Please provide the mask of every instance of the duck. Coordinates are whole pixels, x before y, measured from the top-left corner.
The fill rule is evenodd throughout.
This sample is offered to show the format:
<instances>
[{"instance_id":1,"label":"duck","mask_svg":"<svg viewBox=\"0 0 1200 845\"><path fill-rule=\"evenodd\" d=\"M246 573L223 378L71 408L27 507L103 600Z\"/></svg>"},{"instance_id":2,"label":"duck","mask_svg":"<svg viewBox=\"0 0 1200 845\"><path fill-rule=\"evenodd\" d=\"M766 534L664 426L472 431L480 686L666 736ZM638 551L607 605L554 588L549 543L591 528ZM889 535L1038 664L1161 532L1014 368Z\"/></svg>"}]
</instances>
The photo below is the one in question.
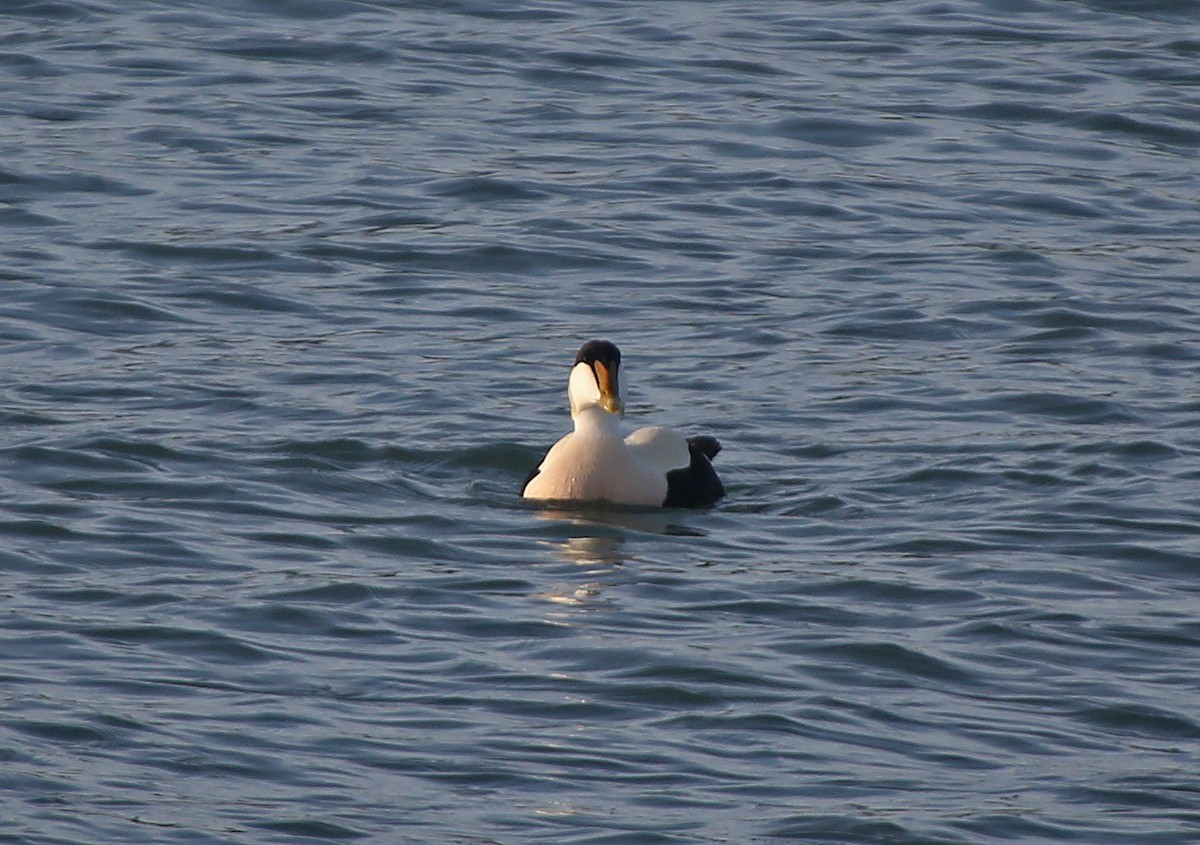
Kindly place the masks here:
<instances>
[{"instance_id":1,"label":"duck","mask_svg":"<svg viewBox=\"0 0 1200 845\"><path fill-rule=\"evenodd\" d=\"M620 379L621 351L608 340L589 340L580 347L569 375L567 393L574 430L557 441L527 477L520 492L523 498L542 501L607 503L622 506L662 508L699 508L712 506L726 494L712 463L722 447L715 437L704 435L687 437L660 425L640 428L622 438L621 425L626 410Z\"/></svg>"}]
</instances>

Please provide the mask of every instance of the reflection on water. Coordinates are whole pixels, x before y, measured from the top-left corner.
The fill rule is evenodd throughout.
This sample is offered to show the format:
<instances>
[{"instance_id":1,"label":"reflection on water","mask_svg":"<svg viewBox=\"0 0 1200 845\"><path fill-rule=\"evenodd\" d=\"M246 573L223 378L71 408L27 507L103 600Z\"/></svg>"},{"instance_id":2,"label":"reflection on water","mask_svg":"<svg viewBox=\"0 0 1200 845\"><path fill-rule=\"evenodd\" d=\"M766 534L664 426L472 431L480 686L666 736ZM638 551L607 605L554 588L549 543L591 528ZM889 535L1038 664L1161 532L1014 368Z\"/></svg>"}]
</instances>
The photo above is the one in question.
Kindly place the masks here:
<instances>
[{"instance_id":1,"label":"reflection on water","mask_svg":"<svg viewBox=\"0 0 1200 845\"><path fill-rule=\"evenodd\" d=\"M704 536L706 532L685 523L694 512L671 509L657 509L623 508L583 503L576 505L562 503L537 512L541 518L563 523L564 532L569 538L586 539L606 539L617 540L616 547L620 546L629 534L638 534L699 537Z\"/></svg>"},{"instance_id":2,"label":"reflection on water","mask_svg":"<svg viewBox=\"0 0 1200 845\"><path fill-rule=\"evenodd\" d=\"M625 563L626 538L623 531L614 531L611 523L594 520L584 516L581 511L568 511L556 509L540 511L541 518L555 521L563 531L563 536L547 541L547 545L555 549L564 561L585 568L580 574L587 580L558 583L538 594L538 598L563 606L578 607L595 603L617 569Z\"/></svg>"},{"instance_id":3,"label":"reflection on water","mask_svg":"<svg viewBox=\"0 0 1200 845\"><path fill-rule=\"evenodd\" d=\"M546 542L564 561L589 568L582 573L587 581L557 584L549 590L539 593L538 597L557 604L576 607L594 603L606 588L616 581L616 571L628 561L626 546L630 538L640 534L679 536L704 536L704 532L681 523L688 513L679 511L616 508L590 504L560 505L538 511L539 517L553 522L563 535Z\"/></svg>"},{"instance_id":4,"label":"reflection on water","mask_svg":"<svg viewBox=\"0 0 1200 845\"><path fill-rule=\"evenodd\" d=\"M557 604L569 606L581 606L592 601L601 594L603 585L597 582L591 582L575 587L568 585L556 585L551 589L538 594L538 598Z\"/></svg>"},{"instance_id":5,"label":"reflection on water","mask_svg":"<svg viewBox=\"0 0 1200 845\"><path fill-rule=\"evenodd\" d=\"M573 562L588 565L599 565L607 567L614 567L625 563L621 551L626 542L625 537L603 535L599 536L589 535L567 537L561 544L561 550L564 558Z\"/></svg>"},{"instance_id":6,"label":"reflection on water","mask_svg":"<svg viewBox=\"0 0 1200 845\"><path fill-rule=\"evenodd\" d=\"M589 528L589 522L581 519L567 519L565 527L570 531L569 535L550 542L565 561L587 568L580 574L589 579L581 583L575 581L556 584L537 596L542 599L559 605L578 606L593 603L601 594L606 585L602 579L611 574L626 561L622 550L626 543L624 536L607 532L593 533Z\"/></svg>"}]
</instances>

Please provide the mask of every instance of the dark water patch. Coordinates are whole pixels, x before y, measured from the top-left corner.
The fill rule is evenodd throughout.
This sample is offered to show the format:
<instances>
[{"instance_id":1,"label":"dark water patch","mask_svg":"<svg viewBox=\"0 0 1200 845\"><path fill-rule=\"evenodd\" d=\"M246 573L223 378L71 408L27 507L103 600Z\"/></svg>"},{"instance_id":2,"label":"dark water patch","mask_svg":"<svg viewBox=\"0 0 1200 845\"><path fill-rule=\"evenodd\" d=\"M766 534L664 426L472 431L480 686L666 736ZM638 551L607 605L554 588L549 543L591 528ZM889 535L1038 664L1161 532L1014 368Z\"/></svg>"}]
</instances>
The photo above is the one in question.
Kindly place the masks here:
<instances>
[{"instance_id":1,"label":"dark water patch","mask_svg":"<svg viewBox=\"0 0 1200 845\"><path fill-rule=\"evenodd\" d=\"M40 740L70 745L105 744L112 740L111 732L90 725L68 722L26 721L7 719L5 721L9 727Z\"/></svg>"},{"instance_id":2,"label":"dark water patch","mask_svg":"<svg viewBox=\"0 0 1200 845\"><path fill-rule=\"evenodd\" d=\"M1073 544L1062 547L1062 553L1080 557L1124 563L1136 570L1185 576L1196 571L1196 567L1200 564L1200 553L1129 542L1110 544Z\"/></svg>"},{"instance_id":3,"label":"dark water patch","mask_svg":"<svg viewBox=\"0 0 1200 845\"><path fill-rule=\"evenodd\" d=\"M105 4L75 0L71 2L56 2L56 0L21 0L15 4L11 11L18 13L22 19L33 21L76 22L94 20L110 13L111 9Z\"/></svg>"},{"instance_id":4,"label":"dark water patch","mask_svg":"<svg viewBox=\"0 0 1200 845\"><path fill-rule=\"evenodd\" d=\"M812 813L791 815L768 826L765 834L773 839L819 843L893 843L897 845L951 845L961 845L962 840L956 838L948 839L932 837L921 831L911 831L900 823L886 820L861 819L856 815L840 815Z\"/></svg>"},{"instance_id":5,"label":"dark water patch","mask_svg":"<svg viewBox=\"0 0 1200 845\"><path fill-rule=\"evenodd\" d=\"M54 227L66 225L65 221L60 218L34 212L24 209L10 207L0 208L0 227L20 227L39 228Z\"/></svg>"},{"instance_id":6,"label":"dark water patch","mask_svg":"<svg viewBox=\"0 0 1200 845\"><path fill-rule=\"evenodd\" d=\"M165 772L176 777L191 777L215 780L228 778L250 781L296 784L304 779L297 777L273 755L243 751L246 740L244 735L230 736L221 731L190 748L155 753L145 760L144 765L160 773Z\"/></svg>"},{"instance_id":7,"label":"dark water patch","mask_svg":"<svg viewBox=\"0 0 1200 845\"><path fill-rule=\"evenodd\" d=\"M51 602L63 602L69 604L92 605L110 605L120 607L143 608L156 607L183 601L182 597L177 594L152 590L135 592L120 591L103 588L58 588L39 591L36 595Z\"/></svg>"},{"instance_id":8,"label":"dark water patch","mask_svg":"<svg viewBox=\"0 0 1200 845\"><path fill-rule=\"evenodd\" d=\"M288 819L284 820L256 822L253 827L295 839L328 841L349 840L365 838L371 835L346 825L319 819Z\"/></svg>"},{"instance_id":9,"label":"dark water patch","mask_svg":"<svg viewBox=\"0 0 1200 845\"><path fill-rule=\"evenodd\" d=\"M512 443L492 443L454 451L434 460L437 464L461 470L481 470L509 475L526 473L544 457L544 447L533 447Z\"/></svg>"},{"instance_id":10,"label":"dark water patch","mask_svg":"<svg viewBox=\"0 0 1200 845\"><path fill-rule=\"evenodd\" d=\"M457 618L429 618L423 623L416 621L418 627L451 632L474 639L491 640L537 640L554 639L571 636L571 632L550 621L539 619L489 619L464 615Z\"/></svg>"},{"instance_id":11,"label":"dark water patch","mask_svg":"<svg viewBox=\"0 0 1200 845\"><path fill-rule=\"evenodd\" d=\"M1107 308L1102 310L1098 308L1053 306L1036 308L1027 318L1028 325L1054 329L1087 328L1125 333L1141 337L1149 334L1173 332L1176 330L1173 322L1163 319L1152 319L1124 314L1111 314Z\"/></svg>"},{"instance_id":12,"label":"dark water patch","mask_svg":"<svg viewBox=\"0 0 1200 845\"><path fill-rule=\"evenodd\" d=\"M874 146L898 139L921 134L923 130L909 122L894 120L868 122L843 119L814 114L786 118L776 122L772 127L773 134L784 138L818 146L849 149Z\"/></svg>"},{"instance_id":13,"label":"dark water patch","mask_svg":"<svg viewBox=\"0 0 1200 845\"><path fill-rule=\"evenodd\" d=\"M1182 457L1181 451L1169 444L1154 440L1135 440L1123 442L1113 442L1109 441L1071 446L1066 451L1071 454L1088 455L1105 455L1121 460L1137 463L1156 463Z\"/></svg>"},{"instance_id":14,"label":"dark water patch","mask_svg":"<svg viewBox=\"0 0 1200 845\"><path fill-rule=\"evenodd\" d=\"M359 643L364 647L368 644L395 645L399 640L390 629L373 624L365 617L349 614L344 610L338 613L319 611L311 607L297 607L287 604L272 603L259 606L231 608L221 615L231 629L259 634L292 636L307 638L333 638ZM304 640L297 640L296 647Z\"/></svg>"},{"instance_id":15,"label":"dark water patch","mask_svg":"<svg viewBox=\"0 0 1200 845\"><path fill-rule=\"evenodd\" d=\"M392 245L365 245L319 243L300 246L300 253L310 258L339 259L372 265L381 265L409 272L426 271L474 273L486 268L487 272L508 275L531 275L542 276L564 271L583 270L605 266L634 265L628 258L609 251L576 244L556 251L497 244L484 244L454 248L443 251Z\"/></svg>"},{"instance_id":16,"label":"dark water patch","mask_svg":"<svg viewBox=\"0 0 1200 845\"><path fill-rule=\"evenodd\" d=\"M1073 118L1074 112L1044 104L1040 104L1023 101L1009 100L1011 101L994 101L962 107L955 112L960 116L982 121L1006 123L1021 122L1044 123L1055 125L1067 125Z\"/></svg>"},{"instance_id":17,"label":"dark water patch","mask_svg":"<svg viewBox=\"0 0 1200 845\"><path fill-rule=\"evenodd\" d=\"M664 717L662 723L686 729L696 735L706 737L706 741L712 745L723 745L744 753L752 753L746 745L748 739L767 740L773 736L784 736L807 737L811 735L811 730L804 720L772 712L736 713L703 712L695 713L674 714Z\"/></svg>"},{"instance_id":18,"label":"dark water patch","mask_svg":"<svg viewBox=\"0 0 1200 845\"><path fill-rule=\"evenodd\" d=\"M1085 725L1121 735L1160 739L1181 740L1195 740L1200 738L1200 724L1179 714L1146 705L1114 704L1087 707L1077 712L1074 716Z\"/></svg>"},{"instance_id":19,"label":"dark water patch","mask_svg":"<svg viewBox=\"0 0 1200 845\"><path fill-rule=\"evenodd\" d=\"M826 330L828 334L841 337L884 340L898 340L947 341L964 336L972 332L973 324L953 318L931 318L914 309L895 308L865 313L853 320L841 323Z\"/></svg>"},{"instance_id":20,"label":"dark water patch","mask_svg":"<svg viewBox=\"0 0 1200 845\"><path fill-rule=\"evenodd\" d=\"M716 689L711 689L706 685L689 685L651 680L643 682L634 682L626 681L606 688L602 696L605 700L622 704L661 709L715 708L729 705L729 696Z\"/></svg>"},{"instance_id":21,"label":"dark water patch","mask_svg":"<svg viewBox=\"0 0 1200 845\"><path fill-rule=\"evenodd\" d=\"M280 97L279 102L291 110L345 123L372 125L384 124L401 125L412 118L411 110L390 103L362 102L357 89L336 87L290 92Z\"/></svg>"},{"instance_id":22,"label":"dark water patch","mask_svg":"<svg viewBox=\"0 0 1200 845\"><path fill-rule=\"evenodd\" d=\"M953 466L940 466L938 467L923 467L889 480L888 485L922 486L945 490L955 487L966 486L983 486L991 483L993 478L992 473Z\"/></svg>"},{"instance_id":23,"label":"dark water patch","mask_svg":"<svg viewBox=\"0 0 1200 845\"><path fill-rule=\"evenodd\" d=\"M277 444L272 450L287 456L309 459L304 465L311 465L316 468L325 468L355 466L377 460L383 455L383 451L362 441L350 438L338 438L331 440L307 441L288 441Z\"/></svg>"},{"instance_id":24,"label":"dark water patch","mask_svg":"<svg viewBox=\"0 0 1200 845\"><path fill-rule=\"evenodd\" d=\"M433 183L428 190L436 196L459 199L475 203L544 200L549 195L544 191L519 181L481 175L443 180Z\"/></svg>"},{"instance_id":25,"label":"dark water patch","mask_svg":"<svg viewBox=\"0 0 1200 845\"><path fill-rule=\"evenodd\" d=\"M1200 56L1200 39L1196 39L1182 38L1184 39L1173 40L1163 45L1164 48L1181 56L1187 58L1196 56Z\"/></svg>"},{"instance_id":26,"label":"dark water patch","mask_svg":"<svg viewBox=\"0 0 1200 845\"><path fill-rule=\"evenodd\" d=\"M707 664L694 664L690 665L677 661L654 664L642 662L620 673L622 679L651 680L682 684L690 684L744 689L743 696L755 697L747 688L754 688L765 691L774 688L777 682L773 679L765 678Z\"/></svg>"},{"instance_id":27,"label":"dark water patch","mask_svg":"<svg viewBox=\"0 0 1200 845\"><path fill-rule=\"evenodd\" d=\"M1163 147L1195 148L1200 145L1200 128L1161 121L1152 121L1117 113L1102 113L1088 116L1076 122L1085 129L1105 134L1123 136L1139 141Z\"/></svg>"},{"instance_id":28,"label":"dark water patch","mask_svg":"<svg viewBox=\"0 0 1200 845\"><path fill-rule=\"evenodd\" d=\"M554 8L539 4L514 4L510 6L495 6L470 0L442 0L440 5L447 11L462 17L498 23L521 23L526 22L538 24L565 23L574 20L576 15L569 10Z\"/></svg>"},{"instance_id":29,"label":"dark water patch","mask_svg":"<svg viewBox=\"0 0 1200 845\"><path fill-rule=\"evenodd\" d=\"M867 670L864 682L905 686L931 681L969 685L976 681L976 674L950 662L895 643L877 642L873 643L846 643L816 647L815 651L827 662L826 670L845 670L852 666Z\"/></svg>"},{"instance_id":30,"label":"dark water patch","mask_svg":"<svg viewBox=\"0 0 1200 845\"><path fill-rule=\"evenodd\" d=\"M852 599L901 608L909 608L924 605L933 606L961 607L980 601L983 597L980 593L962 588L938 587L927 587L909 583L858 578L851 581L838 581L820 585L810 585L805 593L812 596L826 596L841 599Z\"/></svg>"},{"instance_id":31,"label":"dark water patch","mask_svg":"<svg viewBox=\"0 0 1200 845\"><path fill-rule=\"evenodd\" d=\"M1004 481L1017 485L1035 487L1051 488L1056 487L1068 487L1079 483L1071 480L1060 472L1054 472L1025 469L1005 470L1001 475Z\"/></svg>"},{"instance_id":32,"label":"dark water patch","mask_svg":"<svg viewBox=\"0 0 1200 845\"><path fill-rule=\"evenodd\" d=\"M20 551L0 551L0 571L11 573L23 573L40 574L48 576L73 572L73 567L67 566L57 561L43 559L36 555L28 553L28 549Z\"/></svg>"},{"instance_id":33,"label":"dark water patch","mask_svg":"<svg viewBox=\"0 0 1200 845\"><path fill-rule=\"evenodd\" d=\"M554 50L545 54L546 58L563 65L578 68L626 68L643 67L648 64L644 59L630 53L611 50Z\"/></svg>"},{"instance_id":34,"label":"dark water patch","mask_svg":"<svg viewBox=\"0 0 1200 845\"><path fill-rule=\"evenodd\" d=\"M1029 333L1022 336L1014 342L1012 349L1020 348L1025 355L1040 354L1051 358L1065 348L1078 348L1077 344L1083 341L1095 339L1098 335L1094 329L1082 326L1074 326Z\"/></svg>"},{"instance_id":35,"label":"dark water patch","mask_svg":"<svg viewBox=\"0 0 1200 845\"><path fill-rule=\"evenodd\" d=\"M237 311L287 313L311 313L310 307L298 296L284 296L281 292L251 283L241 282L231 283L205 278L201 280L181 281L171 294L174 299L185 302L205 303Z\"/></svg>"},{"instance_id":36,"label":"dark water patch","mask_svg":"<svg viewBox=\"0 0 1200 845\"><path fill-rule=\"evenodd\" d=\"M54 64L27 53L5 51L0 53L0 64L11 72L15 74L28 79L59 76L64 72ZM3 184L3 175L0 175L0 184Z\"/></svg>"},{"instance_id":37,"label":"dark water patch","mask_svg":"<svg viewBox=\"0 0 1200 845\"><path fill-rule=\"evenodd\" d=\"M387 63L394 59L394 52L383 45L315 37L300 40L268 32L263 32L253 36L242 36L212 40L203 46L206 50L241 59L283 64L288 63L311 65L331 61L350 66Z\"/></svg>"},{"instance_id":38,"label":"dark water patch","mask_svg":"<svg viewBox=\"0 0 1200 845\"><path fill-rule=\"evenodd\" d=\"M455 561L464 562L476 559L472 554L452 543L439 541L430 538L394 535L378 535L370 536L358 535L344 541L350 547L381 554L399 560L408 559L412 560Z\"/></svg>"},{"instance_id":39,"label":"dark water patch","mask_svg":"<svg viewBox=\"0 0 1200 845\"><path fill-rule=\"evenodd\" d=\"M79 534L67 527L48 520L34 519L8 519L0 521L0 535L28 540L62 540L79 538Z\"/></svg>"},{"instance_id":40,"label":"dark water patch","mask_svg":"<svg viewBox=\"0 0 1200 845\"><path fill-rule=\"evenodd\" d=\"M224 153L238 148L240 144L231 143L228 139L211 135L204 135L182 131L175 127L153 127L140 130L130 135L130 140L156 144L172 149L179 149L204 154Z\"/></svg>"},{"instance_id":41,"label":"dark water patch","mask_svg":"<svg viewBox=\"0 0 1200 845\"><path fill-rule=\"evenodd\" d=\"M1135 811L1142 810L1175 810L1188 811L1188 817L1195 815L1190 812L1195 796L1189 793L1195 791L1182 786L1171 787L1164 783L1144 778L1131 777L1126 779L1128 786L1097 787L1067 787L1062 790L1063 800L1082 805L1103 804L1107 806ZM1178 790L1180 797L1172 795L1172 789Z\"/></svg>"},{"instance_id":42,"label":"dark water patch","mask_svg":"<svg viewBox=\"0 0 1200 845\"><path fill-rule=\"evenodd\" d=\"M178 57L152 56L132 55L130 56L119 56L110 60L106 65L114 70L132 72L127 75L134 77L144 76L150 78L156 78L163 76L190 74L200 71L202 66L198 63L186 61Z\"/></svg>"},{"instance_id":43,"label":"dark water patch","mask_svg":"<svg viewBox=\"0 0 1200 845\"><path fill-rule=\"evenodd\" d=\"M809 460L821 460L838 457L843 454L846 450L830 444L821 443L796 446L785 446L780 449L781 453L791 457Z\"/></svg>"},{"instance_id":44,"label":"dark water patch","mask_svg":"<svg viewBox=\"0 0 1200 845\"><path fill-rule=\"evenodd\" d=\"M731 205L715 208L730 213L739 207L767 214L773 217L791 217L805 219L822 219L831 221L864 222L872 218L851 208L836 203L820 202L798 198L783 198L756 196L738 197ZM811 248L815 252L821 251L821 247L815 246ZM799 257L796 251L789 254Z\"/></svg>"},{"instance_id":45,"label":"dark water patch","mask_svg":"<svg viewBox=\"0 0 1200 845\"><path fill-rule=\"evenodd\" d=\"M341 544L324 536L317 536L292 532L273 532L259 531L240 534L244 539L254 542L294 550L307 550L315 552L335 550Z\"/></svg>"},{"instance_id":46,"label":"dark water patch","mask_svg":"<svg viewBox=\"0 0 1200 845\"><path fill-rule=\"evenodd\" d=\"M1099 425L1140 422L1140 417L1123 404L1110 400L1044 392L1026 392L1003 395L974 404L981 409L998 410L1025 416L1044 417L1085 425Z\"/></svg>"},{"instance_id":47,"label":"dark water patch","mask_svg":"<svg viewBox=\"0 0 1200 845\"><path fill-rule=\"evenodd\" d=\"M131 241L116 239L106 239L90 245L95 250L120 252L131 258L152 264L177 264L183 266L206 265L239 269L267 268L272 272L295 273L319 272L323 265L255 245L240 243L216 244L199 242L193 243L170 243L162 241Z\"/></svg>"},{"instance_id":48,"label":"dark water patch","mask_svg":"<svg viewBox=\"0 0 1200 845\"><path fill-rule=\"evenodd\" d=\"M1056 216L1082 218L1101 219L1110 217L1113 212L1107 205L1096 205L1081 203L1053 193L1041 191L1032 191L1020 192L1009 190L992 190L977 195L974 200L982 205L997 208L1008 208L1042 218L1048 214Z\"/></svg>"},{"instance_id":49,"label":"dark water patch","mask_svg":"<svg viewBox=\"0 0 1200 845\"><path fill-rule=\"evenodd\" d=\"M1096 461L1090 461L1081 463L1071 468L1070 473L1072 477L1078 480L1084 480L1094 482L1104 479L1109 479L1117 481L1126 481L1135 477L1135 473L1127 469Z\"/></svg>"},{"instance_id":50,"label":"dark water patch","mask_svg":"<svg viewBox=\"0 0 1200 845\"><path fill-rule=\"evenodd\" d=\"M382 232L394 229L402 230L410 227L421 228L431 228L436 227L438 221L433 217L410 211L395 210L370 213L353 221L355 225L371 232Z\"/></svg>"},{"instance_id":51,"label":"dark water patch","mask_svg":"<svg viewBox=\"0 0 1200 845\"><path fill-rule=\"evenodd\" d=\"M977 836L984 836L1010 841L1074 842L1087 840L1089 832L1070 825L1055 824L1040 820L1032 810L1013 809L1002 812L983 812L967 820L952 822L951 826Z\"/></svg>"},{"instance_id":52,"label":"dark water patch","mask_svg":"<svg viewBox=\"0 0 1200 845\"><path fill-rule=\"evenodd\" d=\"M188 317L171 308L152 305L129 296L76 296L60 298L43 311L43 318L46 322L75 331L96 335L115 337L142 332L162 331L168 325L184 325L192 322Z\"/></svg>"},{"instance_id":53,"label":"dark water patch","mask_svg":"<svg viewBox=\"0 0 1200 845\"><path fill-rule=\"evenodd\" d=\"M866 395L851 394L834 396L822 400L818 406L822 413L850 418L875 414L885 415L893 413L906 411L914 413L931 413L941 407L939 403L898 397L894 395Z\"/></svg>"},{"instance_id":54,"label":"dark water patch","mask_svg":"<svg viewBox=\"0 0 1200 845\"><path fill-rule=\"evenodd\" d=\"M116 473L139 472L146 468L143 462L118 454L107 454L100 450L82 448L57 448L45 446L30 445L9 450L4 453L7 457L18 463L24 463L33 471L40 475L45 475L48 469L57 469L73 475L82 472L93 473Z\"/></svg>"},{"instance_id":55,"label":"dark water patch","mask_svg":"<svg viewBox=\"0 0 1200 845\"><path fill-rule=\"evenodd\" d=\"M528 83L554 90L587 93L612 93L627 90L632 86L628 81L590 70L546 66L538 68L526 68L518 72L521 78Z\"/></svg>"},{"instance_id":56,"label":"dark water patch","mask_svg":"<svg viewBox=\"0 0 1200 845\"><path fill-rule=\"evenodd\" d=\"M283 2L255 2L248 5L251 10L269 10L271 15L277 15L286 19L307 22L321 21L326 22L369 14L362 5L352 0L283 0Z\"/></svg>"},{"instance_id":57,"label":"dark water patch","mask_svg":"<svg viewBox=\"0 0 1200 845\"><path fill-rule=\"evenodd\" d=\"M85 120L88 115L84 110L63 106L51 107L35 104L31 104L21 108L21 114L25 117L35 120L51 123L70 123Z\"/></svg>"},{"instance_id":58,"label":"dark water patch","mask_svg":"<svg viewBox=\"0 0 1200 845\"><path fill-rule=\"evenodd\" d=\"M18 171L8 171L0 183L6 185L22 186L31 190L30 194L18 193L7 197L11 199L31 199L60 194L96 194L117 197L138 197L154 193L151 189L137 186L121 180L97 174L75 171L58 171L40 172L35 175L22 174Z\"/></svg>"},{"instance_id":59,"label":"dark water patch","mask_svg":"<svg viewBox=\"0 0 1200 845\"><path fill-rule=\"evenodd\" d=\"M722 59L697 60L692 62L693 66L709 69L727 71L736 76L776 76L784 73L778 68L766 63L741 59Z\"/></svg>"},{"instance_id":60,"label":"dark water patch","mask_svg":"<svg viewBox=\"0 0 1200 845\"><path fill-rule=\"evenodd\" d=\"M835 514L848 506L847 501L835 495L820 495L794 505L785 508L780 512L786 515L817 517Z\"/></svg>"},{"instance_id":61,"label":"dark water patch","mask_svg":"<svg viewBox=\"0 0 1200 845\"><path fill-rule=\"evenodd\" d=\"M234 637L212 630L198 630L179 627L148 624L120 626L94 626L83 629L82 633L90 639L125 647L145 647L205 662L217 664L258 665L278 660L279 656Z\"/></svg>"},{"instance_id":62,"label":"dark water patch","mask_svg":"<svg viewBox=\"0 0 1200 845\"><path fill-rule=\"evenodd\" d=\"M1200 624L1186 620L1168 625L1162 622L1135 625L1121 624L1111 624L1106 626L1105 633L1114 638L1140 643L1145 643L1150 646L1165 645L1175 648L1191 648L1200 643Z\"/></svg>"},{"instance_id":63,"label":"dark water patch","mask_svg":"<svg viewBox=\"0 0 1200 845\"><path fill-rule=\"evenodd\" d=\"M261 598L265 601L283 602L288 604L297 603L313 603L322 605L345 606L369 601L375 597L375 591L363 584L356 582L335 582L316 586L299 587L292 589L276 591L264 594Z\"/></svg>"}]
</instances>

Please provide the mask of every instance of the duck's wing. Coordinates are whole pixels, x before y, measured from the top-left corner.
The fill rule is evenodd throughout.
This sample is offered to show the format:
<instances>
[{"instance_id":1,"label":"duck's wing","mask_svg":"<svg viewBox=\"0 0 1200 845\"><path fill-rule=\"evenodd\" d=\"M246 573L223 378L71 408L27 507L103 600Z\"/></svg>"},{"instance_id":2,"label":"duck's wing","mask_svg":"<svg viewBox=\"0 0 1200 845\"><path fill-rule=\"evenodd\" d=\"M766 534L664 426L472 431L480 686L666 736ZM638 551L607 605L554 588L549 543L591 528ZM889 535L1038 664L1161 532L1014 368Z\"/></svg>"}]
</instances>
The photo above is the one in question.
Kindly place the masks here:
<instances>
[{"instance_id":1,"label":"duck's wing","mask_svg":"<svg viewBox=\"0 0 1200 845\"><path fill-rule=\"evenodd\" d=\"M724 496L724 488L710 461L721 449L719 442L712 436L699 436L687 438L671 430L660 427L639 428L624 440L631 450L665 476L667 483L667 493L662 507L708 507Z\"/></svg>"},{"instance_id":2,"label":"duck's wing","mask_svg":"<svg viewBox=\"0 0 1200 845\"><path fill-rule=\"evenodd\" d=\"M554 444L547 452L540 462L533 467L523 482L520 495L524 497L543 498L547 497L537 488L549 480L544 477L540 479L534 490L529 490L530 486L542 473L543 469L552 464L555 460L556 456L564 450L566 444L573 435L567 434Z\"/></svg>"}]
</instances>

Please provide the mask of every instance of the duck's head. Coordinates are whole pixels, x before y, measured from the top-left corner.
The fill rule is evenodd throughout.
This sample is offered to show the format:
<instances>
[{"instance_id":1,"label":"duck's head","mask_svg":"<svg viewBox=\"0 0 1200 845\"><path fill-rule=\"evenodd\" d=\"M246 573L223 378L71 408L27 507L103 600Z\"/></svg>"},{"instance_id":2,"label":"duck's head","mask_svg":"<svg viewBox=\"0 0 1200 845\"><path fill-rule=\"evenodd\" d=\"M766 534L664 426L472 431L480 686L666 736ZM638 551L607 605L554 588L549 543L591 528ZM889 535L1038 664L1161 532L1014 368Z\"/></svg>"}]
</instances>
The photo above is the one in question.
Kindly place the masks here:
<instances>
[{"instance_id":1,"label":"duck's head","mask_svg":"<svg viewBox=\"0 0 1200 845\"><path fill-rule=\"evenodd\" d=\"M615 344L601 340L591 340L582 345L578 353L569 378L568 394L572 416L594 407L615 415L619 417L623 416L624 403L620 390L618 375L621 353Z\"/></svg>"}]
</instances>

